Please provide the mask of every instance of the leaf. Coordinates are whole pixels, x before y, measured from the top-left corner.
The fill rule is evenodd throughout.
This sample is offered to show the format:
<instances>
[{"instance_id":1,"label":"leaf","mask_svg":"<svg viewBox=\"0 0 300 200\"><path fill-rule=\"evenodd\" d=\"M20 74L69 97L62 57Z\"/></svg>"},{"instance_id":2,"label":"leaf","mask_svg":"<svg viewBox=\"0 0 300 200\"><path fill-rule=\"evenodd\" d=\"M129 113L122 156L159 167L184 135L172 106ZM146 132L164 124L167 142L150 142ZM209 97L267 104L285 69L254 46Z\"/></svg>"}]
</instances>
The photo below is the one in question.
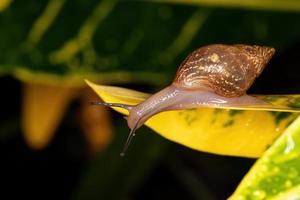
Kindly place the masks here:
<instances>
[{"instance_id":1,"label":"leaf","mask_svg":"<svg viewBox=\"0 0 300 200\"><path fill-rule=\"evenodd\" d=\"M73 88L45 85L30 84L24 83L23 93L22 116L22 127L25 139L27 143L31 148L36 149L42 149L49 143L53 136L57 128L63 117L68 105L73 98L75 94L76 89Z\"/></svg>"},{"instance_id":2,"label":"leaf","mask_svg":"<svg viewBox=\"0 0 300 200\"><path fill-rule=\"evenodd\" d=\"M0 3L0 14L2 12L9 7L12 1L13 0L1 0Z\"/></svg>"},{"instance_id":3,"label":"leaf","mask_svg":"<svg viewBox=\"0 0 300 200\"><path fill-rule=\"evenodd\" d=\"M230 199L230 200L253 199L270 199L274 200L293 199L300 199L300 124L300 117L298 117L285 131L255 164L244 178Z\"/></svg>"},{"instance_id":4,"label":"leaf","mask_svg":"<svg viewBox=\"0 0 300 200\"><path fill-rule=\"evenodd\" d=\"M235 7L249 9L257 9L270 10L291 11L299 11L300 9L300 4L298 1L290 0L262 0L258 1L248 0L241 1L235 0L226 0L228 1L220 0L216 0L212 1L208 0L149 0L147 1L166 3L171 3L186 4L197 5L214 6L231 7Z\"/></svg>"},{"instance_id":5,"label":"leaf","mask_svg":"<svg viewBox=\"0 0 300 200\"><path fill-rule=\"evenodd\" d=\"M215 109L211 108L200 108L196 109L172 111L160 113L154 116L145 123L149 127L164 137L170 140L197 150L219 154L228 155L250 157L259 157L273 142L283 131L287 125L293 121L299 114L295 113L267 111ZM117 103L121 103L135 105L146 99L150 95L143 93L123 88L97 85L91 82L86 81L89 86L106 102ZM128 114L128 112L120 108L113 108L124 114ZM262 122L264 127L262 130Z\"/></svg>"},{"instance_id":6,"label":"leaf","mask_svg":"<svg viewBox=\"0 0 300 200\"><path fill-rule=\"evenodd\" d=\"M123 83L143 83L160 86L171 80L177 66L193 50L207 44L218 43L249 43L274 46L278 52L282 52L289 45L299 37L300 28L299 12L264 12L253 10L243 10L228 8L235 4L245 4L244 8L250 5L266 5L257 8L275 6L282 10L286 8L298 9L299 2L291 0L286 1L280 0L272 1L268 0L258 1L223 1L227 8L213 8L194 6L179 6L174 4L143 1L89 0L90 1L74 0L18 1L2 0L2 9L0 17L0 50L0 73L12 75L20 80L28 82L51 83L55 84L61 80L71 85L82 85L83 77L106 84ZM192 1L196 4L205 0ZM206 1L210 4L214 1ZM220 29L222 34L220 39Z\"/></svg>"}]
</instances>

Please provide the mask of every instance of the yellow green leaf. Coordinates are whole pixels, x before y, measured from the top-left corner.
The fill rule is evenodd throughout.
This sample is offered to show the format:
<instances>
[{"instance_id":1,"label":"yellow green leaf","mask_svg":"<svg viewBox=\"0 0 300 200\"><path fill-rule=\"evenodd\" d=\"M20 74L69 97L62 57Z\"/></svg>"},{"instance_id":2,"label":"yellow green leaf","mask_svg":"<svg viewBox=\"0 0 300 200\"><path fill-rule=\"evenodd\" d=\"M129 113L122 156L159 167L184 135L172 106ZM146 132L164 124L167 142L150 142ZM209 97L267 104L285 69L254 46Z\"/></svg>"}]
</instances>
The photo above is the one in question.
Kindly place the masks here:
<instances>
[{"instance_id":1,"label":"yellow green leaf","mask_svg":"<svg viewBox=\"0 0 300 200\"><path fill-rule=\"evenodd\" d=\"M233 195L231 196L230 200L253 199L257 199L261 200L266 199L278 200L289 199L300 199L300 123L300 117L298 117L285 131L255 164L244 178Z\"/></svg>"},{"instance_id":2,"label":"yellow green leaf","mask_svg":"<svg viewBox=\"0 0 300 200\"><path fill-rule=\"evenodd\" d=\"M290 112L281 112L258 110L236 110L209 108L195 108L197 109L182 110L162 112L149 119L145 124L159 134L168 139L194 149L202 151L225 155L241 156L248 157L259 157L273 142L283 131L299 114ZM97 85L91 82L86 81L89 86L102 98L104 102L119 103L134 105L143 101L150 95L128 89L118 87ZM120 108L113 108L119 112L127 115L129 113L125 110Z\"/></svg>"},{"instance_id":3,"label":"yellow green leaf","mask_svg":"<svg viewBox=\"0 0 300 200\"><path fill-rule=\"evenodd\" d=\"M0 0L0 13L8 8L12 1L13 0Z\"/></svg>"},{"instance_id":4,"label":"yellow green leaf","mask_svg":"<svg viewBox=\"0 0 300 200\"><path fill-rule=\"evenodd\" d=\"M65 75L55 74L56 73L39 72L28 69L28 67L24 66L12 66L16 68L13 73L13 76L17 79L24 82L32 83L36 84L60 86L76 88L82 88L86 86L83 80L85 78L92 80L97 81L101 80L101 83L111 84L116 83L120 84L125 83L145 83L153 85L158 85L164 83L167 79L165 75L160 73L152 72L146 72L140 71L136 72L122 71L103 72L99 73L95 72L91 73L91 72L71 72ZM0 70L5 67L0 65Z\"/></svg>"},{"instance_id":5,"label":"yellow green leaf","mask_svg":"<svg viewBox=\"0 0 300 200\"><path fill-rule=\"evenodd\" d=\"M75 92L74 88L46 85L28 83L24 83L23 93L22 118L22 127L25 139L28 144L31 148L37 149L41 149L45 147L49 142L52 138L59 124L63 117L67 107L74 96Z\"/></svg>"},{"instance_id":6,"label":"yellow green leaf","mask_svg":"<svg viewBox=\"0 0 300 200\"><path fill-rule=\"evenodd\" d=\"M275 0L277 1L269 0L246 0L242 1L236 0L213 0L215 1L207 0L147 0L151 2L172 3L183 4L198 5L226 7L234 7L248 9L254 9L271 10L292 11L299 11L300 9L300 4L298 1L292 0Z\"/></svg>"}]
</instances>

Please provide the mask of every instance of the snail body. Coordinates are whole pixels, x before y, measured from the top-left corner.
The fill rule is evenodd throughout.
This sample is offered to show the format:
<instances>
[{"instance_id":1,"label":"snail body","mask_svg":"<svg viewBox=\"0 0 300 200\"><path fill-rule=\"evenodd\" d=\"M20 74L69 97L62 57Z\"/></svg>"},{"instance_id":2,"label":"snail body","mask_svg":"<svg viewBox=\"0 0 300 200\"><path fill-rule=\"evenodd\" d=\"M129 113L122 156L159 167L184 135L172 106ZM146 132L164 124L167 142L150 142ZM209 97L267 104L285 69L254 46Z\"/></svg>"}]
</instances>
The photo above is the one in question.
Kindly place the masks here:
<instances>
[{"instance_id":1,"label":"snail body","mask_svg":"<svg viewBox=\"0 0 300 200\"><path fill-rule=\"evenodd\" d=\"M130 111L127 120L128 125L131 130L124 148L122 155L123 155L135 133L136 129L143 125L149 118L158 113L169 110L175 110L209 106L218 107L244 106L249 105L265 105L266 103L254 97L248 96L246 92L261 73L275 52L274 48L261 46L237 44L235 45L214 44L199 48L191 53L181 64L177 72L173 83L157 93L151 96L143 102L135 106L119 104L101 103L96 102L93 104L122 107Z\"/></svg>"}]
</instances>

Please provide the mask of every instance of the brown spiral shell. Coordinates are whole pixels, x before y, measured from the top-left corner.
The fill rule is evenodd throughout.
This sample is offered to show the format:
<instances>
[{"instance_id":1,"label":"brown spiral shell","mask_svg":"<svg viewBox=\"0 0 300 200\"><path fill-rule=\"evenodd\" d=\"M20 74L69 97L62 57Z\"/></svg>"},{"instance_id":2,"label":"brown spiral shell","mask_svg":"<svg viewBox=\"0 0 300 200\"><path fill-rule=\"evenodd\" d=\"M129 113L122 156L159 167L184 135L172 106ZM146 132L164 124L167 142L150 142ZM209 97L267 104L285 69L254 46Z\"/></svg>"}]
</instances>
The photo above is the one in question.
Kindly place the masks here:
<instances>
[{"instance_id":1,"label":"brown spiral shell","mask_svg":"<svg viewBox=\"0 0 300 200\"><path fill-rule=\"evenodd\" d=\"M248 89L252 84L256 77L258 77L275 52L274 48L262 46L237 44L233 45L215 44L202 47L194 51L183 61L178 70L173 84L189 89L196 89L205 86L209 87L216 93L225 97L236 97L244 95Z\"/></svg>"}]
</instances>

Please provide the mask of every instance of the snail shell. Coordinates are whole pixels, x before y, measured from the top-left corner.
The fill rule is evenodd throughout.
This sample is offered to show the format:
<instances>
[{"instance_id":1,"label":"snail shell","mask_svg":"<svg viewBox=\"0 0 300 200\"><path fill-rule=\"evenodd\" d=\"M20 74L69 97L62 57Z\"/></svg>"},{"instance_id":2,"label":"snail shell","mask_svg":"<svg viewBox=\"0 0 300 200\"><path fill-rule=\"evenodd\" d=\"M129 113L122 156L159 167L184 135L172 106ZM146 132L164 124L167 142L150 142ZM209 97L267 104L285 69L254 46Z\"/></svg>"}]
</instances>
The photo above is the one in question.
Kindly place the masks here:
<instances>
[{"instance_id":1,"label":"snail shell","mask_svg":"<svg viewBox=\"0 0 300 200\"><path fill-rule=\"evenodd\" d=\"M232 45L215 44L199 48L191 53L182 63L176 74L175 79L173 83L179 87L183 87L189 89L197 89L206 86L214 91L216 94L227 97L235 97L242 96L252 84L255 78L259 76L266 65L275 52L275 48L254 45L254 46L240 44Z\"/></svg>"}]
</instances>

